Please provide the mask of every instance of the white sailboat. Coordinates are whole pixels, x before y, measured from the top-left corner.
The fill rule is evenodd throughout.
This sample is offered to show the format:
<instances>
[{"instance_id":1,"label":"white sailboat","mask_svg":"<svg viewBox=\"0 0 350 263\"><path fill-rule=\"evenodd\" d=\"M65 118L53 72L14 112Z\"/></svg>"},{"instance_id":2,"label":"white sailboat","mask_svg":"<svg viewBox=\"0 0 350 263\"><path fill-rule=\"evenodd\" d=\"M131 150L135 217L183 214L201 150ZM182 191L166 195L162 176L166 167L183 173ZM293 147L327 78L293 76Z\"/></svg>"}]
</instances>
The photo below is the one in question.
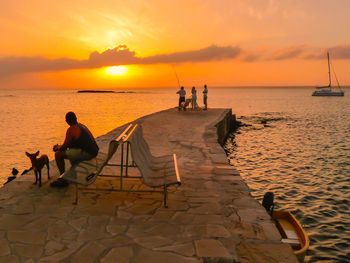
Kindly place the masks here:
<instances>
[{"instance_id":1,"label":"white sailboat","mask_svg":"<svg viewBox=\"0 0 350 263\"><path fill-rule=\"evenodd\" d=\"M337 78L336 77L338 88L340 90L334 90L332 87L331 70L330 63L330 59L329 52L327 52L328 64L328 69L329 85L327 86L320 87L316 87L316 89L312 94L312 96L344 96L344 91L341 90L339 83Z\"/></svg>"}]
</instances>

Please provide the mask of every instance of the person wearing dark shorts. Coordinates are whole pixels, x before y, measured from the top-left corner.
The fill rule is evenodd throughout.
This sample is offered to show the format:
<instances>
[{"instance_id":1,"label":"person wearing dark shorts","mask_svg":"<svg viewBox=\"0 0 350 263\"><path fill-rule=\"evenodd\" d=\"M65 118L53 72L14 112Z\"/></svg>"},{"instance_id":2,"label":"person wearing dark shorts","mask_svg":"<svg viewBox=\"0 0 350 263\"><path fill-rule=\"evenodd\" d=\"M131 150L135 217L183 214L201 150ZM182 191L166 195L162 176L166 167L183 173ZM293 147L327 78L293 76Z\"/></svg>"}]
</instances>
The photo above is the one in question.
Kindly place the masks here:
<instances>
[{"instance_id":1,"label":"person wearing dark shorts","mask_svg":"<svg viewBox=\"0 0 350 263\"><path fill-rule=\"evenodd\" d=\"M185 111L185 107L183 105L185 104L186 90L185 92L183 85L178 92L177 90L177 94L179 94L179 101L178 110L180 111L182 107Z\"/></svg>"},{"instance_id":2,"label":"person wearing dark shorts","mask_svg":"<svg viewBox=\"0 0 350 263\"><path fill-rule=\"evenodd\" d=\"M204 110L207 110L207 104L208 92L207 85L204 85L203 96Z\"/></svg>"},{"instance_id":3,"label":"person wearing dark shorts","mask_svg":"<svg viewBox=\"0 0 350 263\"><path fill-rule=\"evenodd\" d=\"M66 115L66 121L69 126L67 130L65 140L62 145L54 145L53 150L55 153L55 158L56 162L60 175L64 174L65 170L65 159L67 159L74 165L82 161L92 159L98 155L99 148L92 134L86 126L80 123L78 123L77 118L74 112L68 112ZM57 180L51 183L51 187L63 187L68 186L68 182L62 178L60 176Z\"/></svg>"}]
</instances>

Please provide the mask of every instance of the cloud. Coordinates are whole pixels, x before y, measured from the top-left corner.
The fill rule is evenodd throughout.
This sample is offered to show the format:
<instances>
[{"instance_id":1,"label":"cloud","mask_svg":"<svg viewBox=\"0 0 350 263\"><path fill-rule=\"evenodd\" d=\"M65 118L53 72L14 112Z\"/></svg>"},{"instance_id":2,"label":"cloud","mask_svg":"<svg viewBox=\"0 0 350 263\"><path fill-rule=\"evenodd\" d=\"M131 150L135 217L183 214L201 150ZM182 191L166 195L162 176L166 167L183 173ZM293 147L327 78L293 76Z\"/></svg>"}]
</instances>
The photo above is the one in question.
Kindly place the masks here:
<instances>
[{"instance_id":1,"label":"cloud","mask_svg":"<svg viewBox=\"0 0 350 263\"><path fill-rule=\"evenodd\" d=\"M98 68L106 66L119 65L142 64L173 63L202 62L237 58L241 51L240 48L230 46L222 47L213 45L202 49L196 50L157 55L146 57L137 57L135 51L131 51L126 45L120 45L115 48L107 50L101 53L96 51L90 54L89 58L85 60L77 60L65 58L57 59L49 59L42 57L8 57L0 58L0 77L23 73L78 69L91 68Z\"/></svg>"},{"instance_id":2,"label":"cloud","mask_svg":"<svg viewBox=\"0 0 350 263\"><path fill-rule=\"evenodd\" d=\"M281 60L292 59L297 58L305 52L305 48L303 47L290 47L292 48L288 48L281 50L277 51L271 58L271 60Z\"/></svg>"},{"instance_id":3,"label":"cloud","mask_svg":"<svg viewBox=\"0 0 350 263\"><path fill-rule=\"evenodd\" d=\"M68 70L81 67L84 62L75 60L63 58L62 59L50 60L46 58L42 57L5 57L0 59L0 76L6 76L18 73L38 72L43 71Z\"/></svg>"},{"instance_id":4,"label":"cloud","mask_svg":"<svg viewBox=\"0 0 350 263\"><path fill-rule=\"evenodd\" d=\"M143 59L144 63L172 63L193 62L201 62L219 60L232 59L237 57L241 53L241 49L238 47L227 46L225 47L221 47L213 45L209 47L198 50L188 51L184 52L180 52L169 54L157 55L148 57Z\"/></svg>"},{"instance_id":5,"label":"cloud","mask_svg":"<svg viewBox=\"0 0 350 263\"><path fill-rule=\"evenodd\" d=\"M241 56L242 60L247 62L268 61L278 61L294 59L315 60L326 59L326 53L330 52L331 57L334 59L350 59L350 45L336 46L328 48L323 48L304 45L299 46L288 47L281 49L276 50L270 49L266 49L262 51L253 50L247 51L243 51Z\"/></svg>"},{"instance_id":6,"label":"cloud","mask_svg":"<svg viewBox=\"0 0 350 263\"><path fill-rule=\"evenodd\" d=\"M264 48L265 49L259 50L253 50L243 51L241 57L243 61L247 62L268 61L275 61L292 59L299 58L303 55L306 50L307 50L305 46L297 46L295 47L289 47L277 50Z\"/></svg>"},{"instance_id":7,"label":"cloud","mask_svg":"<svg viewBox=\"0 0 350 263\"><path fill-rule=\"evenodd\" d=\"M120 45L115 48L111 49L109 49L101 53L100 53L96 51L90 54L89 59L84 62L85 66L89 68L96 68L100 67L113 65L132 64L139 64L140 62L140 58L136 57L136 53L134 51L130 51L128 47L125 45Z\"/></svg>"},{"instance_id":8,"label":"cloud","mask_svg":"<svg viewBox=\"0 0 350 263\"><path fill-rule=\"evenodd\" d=\"M334 55L332 56L337 59L350 59L350 45L345 45L343 46L337 46L329 49L330 53Z\"/></svg>"},{"instance_id":9,"label":"cloud","mask_svg":"<svg viewBox=\"0 0 350 263\"><path fill-rule=\"evenodd\" d=\"M5 77L17 74L34 72L57 71L80 69L98 68L106 66L118 65L145 64L157 64L161 63L165 64L182 63L193 63L237 59L251 63L259 61L279 61L293 59L298 59L313 60L324 59L327 51L329 51L333 59L350 59L350 45L335 46L328 49L303 45L285 48L276 50L271 48L244 50L237 46L219 46L213 45L202 49L179 52L142 57L137 56L135 51L130 50L126 45L120 45L115 48L106 50L100 53L96 51L90 54L88 58L84 60L78 60L66 58L54 59L48 59L44 57L6 57L0 58L0 77Z\"/></svg>"},{"instance_id":10,"label":"cloud","mask_svg":"<svg viewBox=\"0 0 350 263\"><path fill-rule=\"evenodd\" d=\"M311 52L304 57L306 59L324 59L327 52L327 50L330 54L332 58L337 59L350 59L350 45L344 45L340 46L336 46L326 49L319 49L312 52Z\"/></svg>"}]
</instances>

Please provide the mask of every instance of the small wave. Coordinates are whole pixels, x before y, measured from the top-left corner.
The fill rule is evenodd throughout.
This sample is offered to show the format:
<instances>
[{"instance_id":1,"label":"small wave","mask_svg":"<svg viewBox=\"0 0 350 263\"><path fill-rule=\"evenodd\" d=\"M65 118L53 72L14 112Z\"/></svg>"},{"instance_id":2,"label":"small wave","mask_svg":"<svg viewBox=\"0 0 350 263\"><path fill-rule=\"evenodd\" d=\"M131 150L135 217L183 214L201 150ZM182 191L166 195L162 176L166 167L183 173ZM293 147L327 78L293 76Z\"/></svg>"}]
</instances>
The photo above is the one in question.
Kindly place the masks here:
<instances>
[{"instance_id":1,"label":"small wave","mask_svg":"<svg viewBox=\"0 0 350 263\"><path fill-rule=\"evenodd\" d=\"M337 211L333 210L329 210L327 211L320 211L321 214L326 217L333 217L337 215L338 215Z\"/></svg>"},{"instance_id":2,"label":"small wave","mask_svg":"<svg viewBox=\"0 0 350 263\"><path fill-rule=\"evenodd\" d=\"M346 228L342 225L338 225L334 227L336 228L335 229L340 232L346 231L348 229ZM346 244L348 244L347 241Z\"/></svg>"},{"instance_id":3,"label":"small wave","mask_svg":"<svg viewBox=\"0 0 350 263\"><path fill-rule=\"evenodd\" d=\"M327 256L315 256L312 258L313 262L319 262L323 261L328 262L335 262L337 261L337 257ZM318 247L315 249L320 249L320 250L323 248L318 248Z\"/></svg>"},{"instance_id":4,"label":"small wave","mask_svg":"<svg viewBox=\"0 0 350 263\"><path fill-rule=\"evenodd\" d=\"M350 256L350 252L347 253L343 255L339 255L339 260L341 260L341 262L349 262Z\"/></svg>"},{"instance_id":5,"label":"small wave","mask_svg":"<svg viewBox=\"0 0 350 263\"><path fill-rule=\"evenodd\" d=\"M335 246L337 248L340 250L348 249L349 248L349 244L345 242L338 242L340 243L336 243Z\"/></svg>"},{"instance_id":6,"label":"small wave","mask_svg":"<svg viewBox=\"0 0 350 263\"><path fill-rule=\"evenodd\" d=\"M291 190L286 192L285 194L288 196L294 196L298 195L299 192L297 190L293 189Z\"/></svg>"}]
</instances>

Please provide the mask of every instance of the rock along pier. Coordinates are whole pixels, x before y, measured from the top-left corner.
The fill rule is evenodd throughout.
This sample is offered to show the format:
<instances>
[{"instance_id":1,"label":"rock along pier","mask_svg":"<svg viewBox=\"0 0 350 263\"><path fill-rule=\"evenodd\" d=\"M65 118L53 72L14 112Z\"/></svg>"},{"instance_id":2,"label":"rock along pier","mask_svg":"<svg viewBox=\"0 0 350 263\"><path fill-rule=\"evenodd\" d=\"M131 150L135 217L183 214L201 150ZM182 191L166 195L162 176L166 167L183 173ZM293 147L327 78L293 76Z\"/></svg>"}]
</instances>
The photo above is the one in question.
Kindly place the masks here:
<instances>
[{"instance_id":1,"label":"rock along pier","mask_svg":"<svg viewBox=\"0 0 350 263\"><path fill-rule=\"evenodd\" d=\"M169 263L232 262L297 262L290 247L280 242L280 236L269 216L258 202L251 197L249 189L235 168L228 164L227 158L221 145L230 131L235 120L230 109L210 109L206 111L193 111L179 112L175 109L169 109L137 119L132 123L138 123L142 125L145 138L154 156L176 153L182 182L180 187L172 188L169 194L168 208L163 208L162 197L159 193L131 193L94 190L101 187L115 187L119 183L118 179L100 178L92 185L80 191L79 204L73 205L74 187L59 189L50 188L44 169L42 188L32 185L35 176L31 174L18 178L0 189L0 262L140 262L144 263L163 262ZM110 140L118 136L124 125L98 138L101 151L106 151ZM146 187L139 180L130 180L126 185L133 189ZM58 176L56 166L51 161L51 170L54 178ZM118 168L109 167L107 172L118 174ZM138 173L138 169L130 169L130 173Z\"/></svg>"}]
</instances>

